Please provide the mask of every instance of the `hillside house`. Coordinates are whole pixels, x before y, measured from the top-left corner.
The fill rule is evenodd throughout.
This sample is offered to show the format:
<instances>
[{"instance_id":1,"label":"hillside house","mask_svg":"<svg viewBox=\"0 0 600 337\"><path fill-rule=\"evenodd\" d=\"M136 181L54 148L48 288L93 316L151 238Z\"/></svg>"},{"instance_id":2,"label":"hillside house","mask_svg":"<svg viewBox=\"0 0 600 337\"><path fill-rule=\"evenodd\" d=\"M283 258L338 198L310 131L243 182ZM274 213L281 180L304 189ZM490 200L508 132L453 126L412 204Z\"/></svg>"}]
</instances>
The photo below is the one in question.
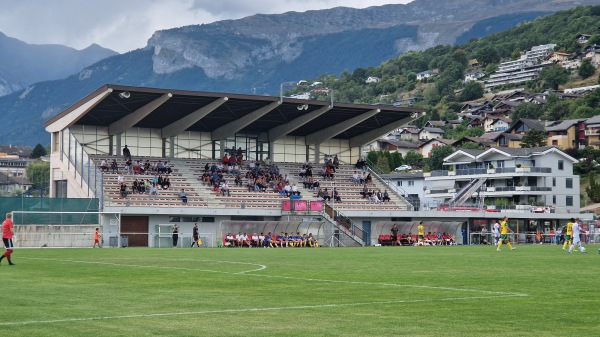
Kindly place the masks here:
<instances>
[{"instance_id":1,"label":"hillside house","mask_svg":"<svg viewBox=\"0 0 600 337\"><path fill-rule=\"evenodd\" d=\"M424 128L420 130L418 134L419 140L426 140L438 138L443 138L443 136L445 132L443 129L438 128L424 127Z\"/></svg>"},{"instance_id":2,"label":"hillside house","mask_svg":"<svg viewBox=\"0 0 600 337\"><path fill-rule=\"evenodd\" d=\"M414 128L406 128L399 132L399 134L400 140L407 139L415 143L419 141L419 131L421 130Z\"/></svg>"},{"instance_id":3,"label":"hillside house","mask_svg":"<svg viewBox=\"0 0 600 337\"><path fill-rule=\"evenodd\" d=\"M581 148L585 147L585 131L586 127L585 123L585 119L574 119L572 120L565 120L553 122L546 126L545 130L548 137L547 141L549 145L555 146L563 150L571 148Z\"/></svg>"},{"instance_id":4,"label":"hillside house","mask_svg":"<svg viewBox=\"0 0 600 337\"><path fill-rule=\"evenodd\" d=\"M481 78L485 76L485 73L483 72L478 71L476 72L470 72L465 74L464 82L476 81Z\"/></svg>"},{"instance_id":5,"label":"hillside house","mask_svg":"<svg viewBox=\"0 0 600 337\"><path fill-rule=\"evenodd\" d=\"M380 78L378 77L369 76L366 80L365 83L369 84L372 83L378 83L380 82Z\"/></svg>"},{"instance_id":6,"label":"hillside house","mask_svg":"<svg viewBox=\"0 0 600 337\"><path fill-rule=\"evenodd\" d=\"M431 151L435 148L441 146L447 145L451 145L456 141L452 139L437 138L437 139L433 138L435 139L430 139L420 144L419 145L419 151L421 155L425 158L427 158L431 156Z\"/></svg>"},{"instance_id":7,"label":"hillside house","mask_svg":"<svg viewBox=\"0 0 600 337\"><path fill-rule=\"evenodd\" d=\"M437 71L433 70L425 70L427 71L420 72L416 74L416 79L419 81L423 80L430 77L436 76L438 73Z\"/></svg>"},{"instance_id":8,"label":"hillside house","mask_svg":"<svg viewBox=\"0 0 600 337\"><path fill-rule=\"evenodd\" d=\"M577 35L576 39L579 44L583 45L587 44L588 41L591 37L591 35L587 34L581 34Z\"/></svg>"},{"instance_id":9,"label":"hillside house","mask_svg":"<svg viewBox=\"0 0 600 337\"><path fill-rule=\"evenodd\" d=\"M495 116L486 116L486 117L483 122L483 126L485 131L488 132L496 132L508 130L512 121L510 118L507 118Z\"/></svg>"}]
</instances>

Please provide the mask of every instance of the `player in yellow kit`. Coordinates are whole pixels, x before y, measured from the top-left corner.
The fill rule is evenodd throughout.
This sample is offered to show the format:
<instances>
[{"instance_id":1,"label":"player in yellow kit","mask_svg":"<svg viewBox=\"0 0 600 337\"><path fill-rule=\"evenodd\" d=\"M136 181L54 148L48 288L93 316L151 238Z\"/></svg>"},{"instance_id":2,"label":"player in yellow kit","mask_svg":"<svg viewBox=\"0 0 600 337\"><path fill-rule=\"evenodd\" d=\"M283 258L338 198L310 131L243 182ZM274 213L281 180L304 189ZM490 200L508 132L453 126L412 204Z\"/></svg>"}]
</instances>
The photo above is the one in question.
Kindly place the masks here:
<instances>
[{"instance_id":1,"label":"player in yellow kit","mask_svg":"<svg viewBox=\"0 0 600 337\"><path fill-rule=\"evenodd\" d=\"M575 220L576 219L572 218L570 220L565 227L565 231L564 229L565 235L565 240L563 244L563 251L564 251L566 247L571 245L572 240L573 228L573 224Z\"/></svg>"},{"instance_id":2,"label":"player in yellow kit","mask_svg":"<svg viewBox=\"0 0 600 337\"><path fill-rule=\"evenodd\" d=\"M424 245L424 227L423 222L420 222L419 226L418 227L418 245Z\"/></svg>"},{"instance_id":3,"label":"player in yellow kit","mask_svg":"<svg viewBox=\"0 0 600 337\"><path fill-rule=\"evenodd\" d=\"M509 227L508 225L508 221L507 217L504 217L503 220L500 225L501 225L500 230L500 239L498 243L497 250L499 252L502 245L505 239L507 244L511 250L515 250L514 246L513 248L508 238L508 231L512 232Z\"/></svg>"}]
</instances>

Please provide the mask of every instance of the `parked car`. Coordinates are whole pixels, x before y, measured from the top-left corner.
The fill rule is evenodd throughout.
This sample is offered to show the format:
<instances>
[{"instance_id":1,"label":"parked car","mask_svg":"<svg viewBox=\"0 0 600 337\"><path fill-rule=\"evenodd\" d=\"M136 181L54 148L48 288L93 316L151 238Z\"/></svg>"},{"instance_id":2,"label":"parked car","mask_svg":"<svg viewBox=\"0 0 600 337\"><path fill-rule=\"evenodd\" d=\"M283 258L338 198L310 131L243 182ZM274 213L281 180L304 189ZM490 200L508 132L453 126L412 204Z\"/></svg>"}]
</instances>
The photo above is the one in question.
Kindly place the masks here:
<instances>
[{"instance_id":1,"label":"parked car","mask_svg":"<svg viewBox=\"0 0 600 337\"><path fill-rule=\"evenodd\" d=\"M402 165L396 168L395 169L396 172L408 171L412 169L413 168L409 165Z\"/></svg>"}]
</instances>

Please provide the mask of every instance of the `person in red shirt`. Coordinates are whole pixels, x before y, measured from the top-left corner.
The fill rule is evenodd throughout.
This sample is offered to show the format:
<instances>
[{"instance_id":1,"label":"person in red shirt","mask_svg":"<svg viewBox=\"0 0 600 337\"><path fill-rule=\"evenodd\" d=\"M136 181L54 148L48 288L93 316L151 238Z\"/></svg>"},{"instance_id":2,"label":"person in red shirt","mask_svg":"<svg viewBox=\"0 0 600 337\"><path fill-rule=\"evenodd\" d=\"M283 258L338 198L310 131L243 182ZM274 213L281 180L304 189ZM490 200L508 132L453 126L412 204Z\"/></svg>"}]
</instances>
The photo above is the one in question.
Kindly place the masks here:
<instances>
[{"instance_id":1,"label":"person in red shirt","mask_svg":"<svg viewBox=\"0 0 600 337\"><path fill-rule=\"evenodd\" d=\"M7 212L6 216L6 220L2 224L2 232L3 242L6 250L4 254L0 258L0 262L6 257L10 265L15 265L11 259L11 255L13 251L13 241L14 231L13 229L12 214Z\"/></svg>"},{"instance_id":2,"label":"person in red shirt","mask_svg":"<svg viewBox=\"0 0 600 337\"><path fill-rule=\"evenodd\" d=\"M95 248L97 244L99 248L103 248L102 247L100 243L100 237L99 228L97 228L95 229L94 238L94 243L93 248Z\"/></svg>"}]
</instances>

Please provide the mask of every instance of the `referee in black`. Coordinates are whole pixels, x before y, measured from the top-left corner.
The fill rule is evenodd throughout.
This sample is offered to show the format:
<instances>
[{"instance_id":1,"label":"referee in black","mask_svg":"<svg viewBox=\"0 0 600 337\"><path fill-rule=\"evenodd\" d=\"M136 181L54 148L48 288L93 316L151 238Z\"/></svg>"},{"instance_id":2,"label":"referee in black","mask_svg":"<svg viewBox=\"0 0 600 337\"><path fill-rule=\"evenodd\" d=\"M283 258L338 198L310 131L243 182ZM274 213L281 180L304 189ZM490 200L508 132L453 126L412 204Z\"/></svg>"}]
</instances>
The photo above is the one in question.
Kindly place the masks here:
<instances>
[{"instance_id":1,"label":"referee in black","mask_svg":"<svg viewBox=\"0 0 600 337\"><path fill-rule=\"evenodd\" d=\"M178 237L179 229L177 224L174 224L172 229L172 233L173 247L177 247L178 239Z\"/></svg>"},{"instance_id":2,"label":"referee in black","mask_svg":"<svg viewBox=\"0 0 600 337\"><path fill-rule=\"evenodd\" d=\"M193 247L195 243L197 247L200 247L198 243L199 237L199 232L198 225L196 222L193 228L193 240L191 246L192 247Z\"/></svg>"}]
</instances>

